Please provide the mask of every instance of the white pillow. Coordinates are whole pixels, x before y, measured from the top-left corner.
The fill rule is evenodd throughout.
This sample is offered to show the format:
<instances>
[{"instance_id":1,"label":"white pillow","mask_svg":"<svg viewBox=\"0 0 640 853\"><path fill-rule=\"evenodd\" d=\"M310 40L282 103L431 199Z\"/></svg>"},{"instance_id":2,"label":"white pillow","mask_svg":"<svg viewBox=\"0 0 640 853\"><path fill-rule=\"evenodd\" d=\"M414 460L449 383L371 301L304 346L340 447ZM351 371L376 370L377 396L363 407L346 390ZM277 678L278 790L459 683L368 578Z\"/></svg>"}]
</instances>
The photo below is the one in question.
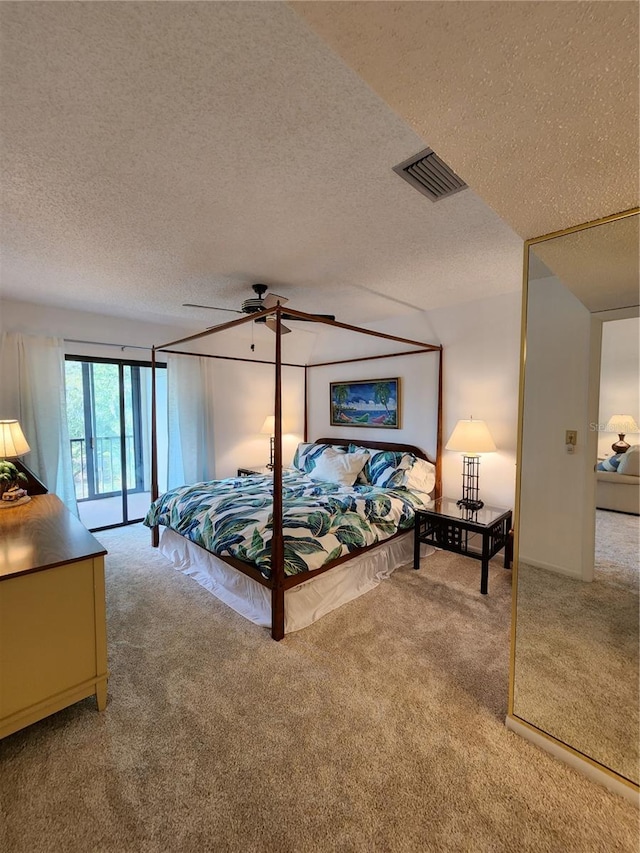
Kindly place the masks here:
<instances>
[{"instance_id":1,"label":"white pillow","mask_svg":"<svg viewBox=\"0 0 640 853\"><path fill-rule=\"evenodd\" d=\"M640 476L640 446L636 445L632 445L622 456L617 469L617 473L633 476Z\"/></svg>"},{"instance_id":2,"label":"white pillow","mask_svg":"<svg viewBox=\"0 0 640 853\"><path fill-rule=\"evenodd\" d=\"M315 468L318 458L322 455L329 449L335 450L338 453L347 453L347 447L324 444L319 444L314 442L308 443L303 442L298 444L293 461L293 467L304 473L308 473Z\"/></svg>"},{"instance_id":3,"label":"white pillow","mask_svg":"<svg viewBox=\"0 0 640 853\"><path fill-rule=\"evenodd\" d=\"M323 481L350 486L354 484L358 475L364 466L369 457L369 453L365 451L358 451L351 453L342 453L329 448L319 457L314 468L307 474L312 480Z\"/></svg>"},{"instance_id":4,"label":"white pillow","mask_svg":"<svg viewBox=\"0 0 640 853\"><path fill-rule=\"evenodd\" d=\"M427 493L431 493L435 485L435 466L426 460L418 458L417 457L411 468L405 473L402 484L409 490Z\"/></svg>"}]
</instances>

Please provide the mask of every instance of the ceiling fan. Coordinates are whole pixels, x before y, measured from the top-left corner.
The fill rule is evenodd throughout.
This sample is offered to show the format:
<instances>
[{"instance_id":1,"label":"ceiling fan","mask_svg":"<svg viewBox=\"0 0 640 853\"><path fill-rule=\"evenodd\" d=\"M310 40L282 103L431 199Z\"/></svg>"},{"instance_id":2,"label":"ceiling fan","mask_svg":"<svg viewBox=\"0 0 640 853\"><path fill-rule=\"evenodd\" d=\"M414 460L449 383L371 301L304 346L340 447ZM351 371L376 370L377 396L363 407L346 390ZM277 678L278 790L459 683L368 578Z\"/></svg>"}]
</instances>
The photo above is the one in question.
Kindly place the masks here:
<instances>
[{"instance_id":1,"label":"ceiling fan","mask_svg":"<svg viewBox=\"0 0 640 853\"><path fill-rule=\"evenodd\" d=\"M287 298L271 293L265 296L269 286L259 283L251 285L256 296L244 300L240 310L190 303L183 303L183 307L193 307L224 311L240 314L250 314L273 308L278 304L283 305L288 302ZM260 318L255 322L264 322L272 331L276 331L276 319L273 315L265 318ZM313 314L313 318L335 320L335 316L327 314ZM281 319L298 320L308 319L282 313ZM289 333L291 329L281 324L281 330L282 334Z\"/></svg>"}]
</instances>

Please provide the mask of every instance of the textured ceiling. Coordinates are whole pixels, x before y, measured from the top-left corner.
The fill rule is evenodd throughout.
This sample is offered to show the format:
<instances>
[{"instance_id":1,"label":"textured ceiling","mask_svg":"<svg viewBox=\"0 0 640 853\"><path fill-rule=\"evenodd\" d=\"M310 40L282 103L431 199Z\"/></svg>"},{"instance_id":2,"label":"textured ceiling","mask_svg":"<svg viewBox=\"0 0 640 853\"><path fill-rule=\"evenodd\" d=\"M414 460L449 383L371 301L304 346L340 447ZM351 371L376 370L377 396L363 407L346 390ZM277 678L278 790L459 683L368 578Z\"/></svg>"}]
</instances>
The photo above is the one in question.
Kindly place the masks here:
<instances>
[{"instance_id":1,"label":"textured ceiling","mask_svg":"<svg viewBox=\"0 0 640 853\"><path fill-rule=\"evenodd\" d=\"M484 3L304 4L303 18L284 3L29 3L0 3L2 146L2 294L6 297L153 320L201 324L226 321L233 315L181 308L182 301L237 308L255 281L264 281L300 310L331 312L348 322L362 322L514 290L521 277L521 241L477 193L526 237L587 218L630 205L636 187L629 167L630 125L637 144L637 99L625 104L625 92L638 81L628 57L637 49L637 31L622 2L607 16L577 11L562 36L556 31L564 4L496 4ZM393 173L392 166L430 145L474 187L434 205ZM307 21L364 77L362 81L309 26ZM549 24L538 21L531 6L550 8ZM577 50L571 34L589 32ZM592 87L593 103L574 97ZM610 63L610 75L603 84L603 62ZM575 148L585 138L586 153Z\"/></svg>"},{"instance_id":2,"label":"textured ceiling","mask_svg":"<svg viewBox=\"0 0 640 853\"><path fill-rule=\"evenodd\" d=\"M540 277L540 262L561 280L592 313L638 306L639 298L640 266L639 249L640 243L639 216L635 215L557 237L532 245L530 252L530 278Z\"/></svg>"},{"instance_id":3,"label":"textured ceiling","mask_svg":"<svg viewBox=\"0 0 640 853\"><path fill-rule=\"evenodd\" d=\"M638 205L639 6L638 2L596 2L294 2L290 4L373 89L522 237L531 238L634 207Z\"/></svg>"}]
</instances>

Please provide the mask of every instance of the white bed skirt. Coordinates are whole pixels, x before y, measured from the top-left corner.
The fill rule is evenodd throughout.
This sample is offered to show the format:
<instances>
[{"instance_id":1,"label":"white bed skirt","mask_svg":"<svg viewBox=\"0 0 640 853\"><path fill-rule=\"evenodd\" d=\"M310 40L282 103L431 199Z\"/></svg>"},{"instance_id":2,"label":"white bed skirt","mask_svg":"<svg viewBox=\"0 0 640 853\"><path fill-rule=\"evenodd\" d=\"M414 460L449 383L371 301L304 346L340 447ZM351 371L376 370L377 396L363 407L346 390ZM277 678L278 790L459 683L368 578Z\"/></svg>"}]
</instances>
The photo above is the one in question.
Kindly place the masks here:
<instances>
[{"instance_id":1,"label":"white bed skirt","mask_svg":"<svg viewBox=\"0 0 640 853\"><path fill-rule=\"evenodd\" d=\"M290 633L306 627L333 610L371 590L400 566L413 561L413 531L405 535L379 546L303 583L285 591L285 633ZM192 578L239 614L260 626L271 627L271 590L234 568L199 546L168 528L161 527L159 551L171 561L173 566ZM421 556L426 556L434 552L433 547L422 545Z\"/></svg>"}]
</instances>

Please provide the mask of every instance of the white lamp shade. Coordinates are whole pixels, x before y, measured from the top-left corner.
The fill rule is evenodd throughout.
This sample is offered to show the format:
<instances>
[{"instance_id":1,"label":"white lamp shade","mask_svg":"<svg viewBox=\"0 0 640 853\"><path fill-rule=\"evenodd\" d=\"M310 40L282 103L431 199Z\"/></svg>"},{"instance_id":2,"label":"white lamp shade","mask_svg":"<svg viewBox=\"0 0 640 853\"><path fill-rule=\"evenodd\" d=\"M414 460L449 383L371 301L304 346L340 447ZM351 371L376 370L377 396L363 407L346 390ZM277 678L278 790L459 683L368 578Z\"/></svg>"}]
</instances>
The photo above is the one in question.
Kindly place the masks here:
<instances>
[{"instance_id":1,"label":"white lamp shade","mask_svg":"<svg viewBox=\"0 0 640 853\"><path fill-rule=\"evenodd\" d=\"M482 453L493 452L497 449L485 421L471 419L465 420L459 420L454 429L445 447L449 450L458 451L468 455Z\"/></svg>"},{"instance_id":2,"label":"white lamp shade","mask_svg":"<svg viewBox=\"0 0 640 853\"><path fill-rule=\"evenodd\" d=\"M260 431L262 435L263 434L273 435L275 432L275 415L270 415L266 417L264 422Z\"/></svg>"},{"instance_id":3,"label":"white lamp shade","mask_svg":"<svg viewBox=\"0 0 640 853\"><path fill-rule=\"evenodd\" d=\"M30 452L30 448L21 429L20 425L17 420L0 420L0 458L7 458L18 457Z\"/></svg>"},{"instance_id":4,"label":"white lamp shade","mask_svg":"<svg viewBox=\"0 0 640 853\"><path fill-rule=\"evenodd\" d=\"M634 418L630 415L620 414L614 414L609 420L606 426L606 431L619 434L636 433L640 430Z\"/></svg>"}]
</instances>

